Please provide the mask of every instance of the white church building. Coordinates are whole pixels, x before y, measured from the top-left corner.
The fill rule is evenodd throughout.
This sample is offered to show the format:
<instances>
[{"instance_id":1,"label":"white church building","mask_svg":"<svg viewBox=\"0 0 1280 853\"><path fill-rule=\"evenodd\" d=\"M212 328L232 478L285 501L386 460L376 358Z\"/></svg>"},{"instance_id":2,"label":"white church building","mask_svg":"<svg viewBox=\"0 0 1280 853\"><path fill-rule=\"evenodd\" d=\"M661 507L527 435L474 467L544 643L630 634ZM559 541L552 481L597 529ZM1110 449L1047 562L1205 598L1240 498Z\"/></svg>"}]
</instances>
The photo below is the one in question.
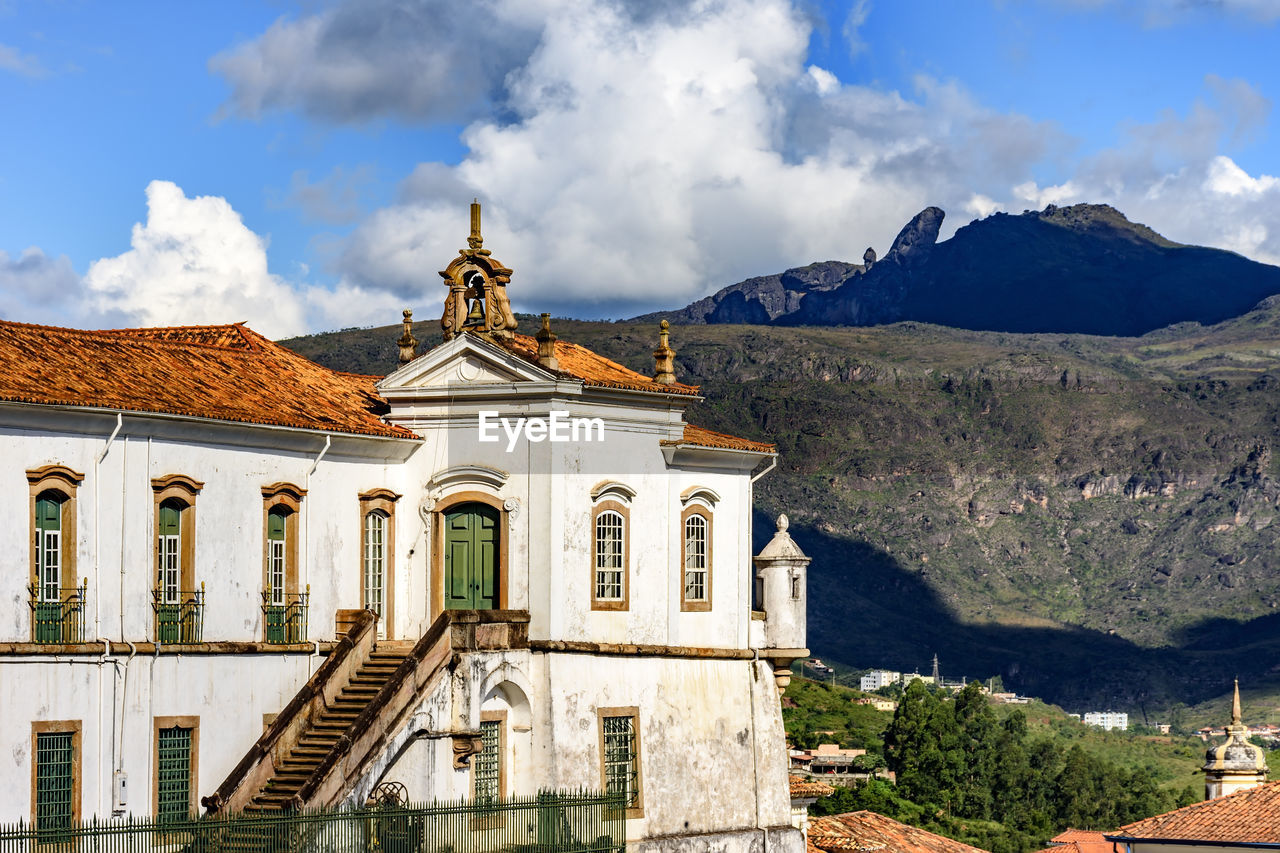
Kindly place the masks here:
<instances>
[{"instance_id":1,"label":"white church building","mask_svg":"<svg viewBox=\"0 0 1280 853\"><path fill-rule=\"evenodd\" d=\"M699 390L676 381L664 323L652 376L640 374L553 335L546 317L536 336L518 334L505 292L511 275L484 247L474 205L471 238L445 271L444 344L418 356L407 314L399 368L383 378L332 372L239 325L84 332L0 321L0 542L8 568L0 582L0 822L178 815L362 804L382 785L400 785L414 801L527 795L542 789L595 789L624 795L628 846L634 850L803 850L791 820L780 693L805 645L805 558L780 524L761 554L751 554L752 484L776 463L774 446L712 432L685 421Z\"/></svg>"}]
</instances>

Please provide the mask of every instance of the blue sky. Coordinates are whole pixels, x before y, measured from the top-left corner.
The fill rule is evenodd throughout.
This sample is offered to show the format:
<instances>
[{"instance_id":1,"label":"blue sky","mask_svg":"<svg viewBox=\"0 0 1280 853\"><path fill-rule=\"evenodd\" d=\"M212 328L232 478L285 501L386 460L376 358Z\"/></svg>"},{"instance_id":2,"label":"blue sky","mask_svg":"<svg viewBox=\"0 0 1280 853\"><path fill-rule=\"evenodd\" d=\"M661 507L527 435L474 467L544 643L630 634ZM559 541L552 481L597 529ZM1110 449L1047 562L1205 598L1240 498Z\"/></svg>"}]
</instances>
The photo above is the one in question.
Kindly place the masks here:
<instances>
[{"instance_id":1,"label":"blue sky","mask_svg":"<svg viewBox=\"0 0 1280 853\"><path fill-rule=\"evenodd\" d=\"M474 195L485 202L487 244L515 273L510 291L517 308L582 317L617 317L685 303L742 278L828 258L857 259L869 244L882 254L906 220L929 204L948 212L944 237L979 215L1085 201L1109 203L1176 240L1223 247L1269 263L1280 262L1280 149L1273 102L1280 91L1280 0L971 0L964 2L781 0L479 0L473 4L401 0L158 4L0 1L0 316L12 320L87 326L247 321L272 336L396 321L401 306L434 317L444 292L438 274L466 237L466 205Z\"/></svg>"}]
</instances>

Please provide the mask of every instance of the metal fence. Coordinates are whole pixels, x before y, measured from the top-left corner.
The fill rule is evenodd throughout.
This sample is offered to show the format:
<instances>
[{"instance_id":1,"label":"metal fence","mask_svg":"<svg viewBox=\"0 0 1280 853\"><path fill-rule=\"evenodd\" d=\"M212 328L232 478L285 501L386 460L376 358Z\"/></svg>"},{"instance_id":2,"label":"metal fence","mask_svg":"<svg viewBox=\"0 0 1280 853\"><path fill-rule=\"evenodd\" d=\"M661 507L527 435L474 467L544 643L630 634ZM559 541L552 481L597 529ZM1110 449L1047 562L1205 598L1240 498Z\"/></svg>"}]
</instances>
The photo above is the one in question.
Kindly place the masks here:
<instances>
[{"instance_id":1,"label":"metal fence","mask_svg":"<svg viewBox=\"0 0 1280 853\"><path fill-rule=\"evenodd\" d=\"M86 578L79 587L59 588L55 590L28 585L29 603L33 616L32 636L35 643L80 643L85 641L85 619L87 584Z\"/></svg>"},{"instance_id":2,"label":"metal fence","mask_svg":"<svg viewBox=\"0 0 1280 853\"><path fill-rule=\"evenodd\" d=\"M464 801L402 806L375 806L363 809L220 815L179 821L131 818L113 821L59 821L51 827L24 823L0 825L0 853L283 853L564 853L621 853L625 846L624 810L619 796L593 793L545 792L532 796L479 803Z\"/></svg>"},{"instance_id":3,"label":"metal fence","mask_svg":"<svg viewBox=\"0 0 1280 853\"><path fill-rule=\"evenodd\" d=\"M156 642L161 644L200 643L202 639L205 592L203 582L198 590L179 590L167 592L158 588L152 591L152 603L156 624Z\"/></svg>"},{"instance_id":4,"label":"metal fence","mask_svg":"<svg viewBox=\"0 0 1280 853\"><path fill-rule=\"evenodd\" d=\"M290 593L283 596L283 603L272 603L272 594L266 590L262 593L265 628L265 642L273 644L294 644L307 642L307 614L309 595L309 584L308 591L303 593Z\"/></svg>"}]
</instances>

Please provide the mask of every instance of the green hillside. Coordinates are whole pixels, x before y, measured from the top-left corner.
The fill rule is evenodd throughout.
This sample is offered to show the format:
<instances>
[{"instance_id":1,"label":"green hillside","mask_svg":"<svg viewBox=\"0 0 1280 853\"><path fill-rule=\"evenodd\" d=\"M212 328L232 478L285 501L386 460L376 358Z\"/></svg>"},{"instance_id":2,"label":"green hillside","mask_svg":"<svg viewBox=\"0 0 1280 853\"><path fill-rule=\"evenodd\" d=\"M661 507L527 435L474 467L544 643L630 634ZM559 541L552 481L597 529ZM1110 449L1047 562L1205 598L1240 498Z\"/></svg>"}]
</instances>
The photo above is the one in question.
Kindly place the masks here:
<instances>
[{"instance_id":1,"label":"green hillside","mask_svg":"<svg viewBox=\"0 0 1280 853\"><path fill-rule=\"evenodd\" d=\"M912 323L866 328L794 328L716 325L673 328L679 377L702 385L707 400L690 408L689 420L714 429L778 442L780 467L757 485L757 537L771 533L770 516L787 511L794 536L811 557L810 645L819 655L852 666L926 671L935 652L946 672L981 678L999 674L1009 689L1046 698L1076 712L1110 707L1158 720L1177 702L1220 722L1205 704L1225 695L1235 675L1244 685L1247 716L1262 717L1280 695L1280 613L1280 555L1275 547L1280 486L1272 450L1280 433L1280 302L1268 300L1257 310L1212 328L1186 324L1137 338L973 332ZM398 326L312 336L285 343L311 358L343 370L382 374L394 368ZM639 370L652 371L653 326L555 320L555 332ZM423 341L438 341L434 322L414 330Z\"/></svg>"}]
</instances>

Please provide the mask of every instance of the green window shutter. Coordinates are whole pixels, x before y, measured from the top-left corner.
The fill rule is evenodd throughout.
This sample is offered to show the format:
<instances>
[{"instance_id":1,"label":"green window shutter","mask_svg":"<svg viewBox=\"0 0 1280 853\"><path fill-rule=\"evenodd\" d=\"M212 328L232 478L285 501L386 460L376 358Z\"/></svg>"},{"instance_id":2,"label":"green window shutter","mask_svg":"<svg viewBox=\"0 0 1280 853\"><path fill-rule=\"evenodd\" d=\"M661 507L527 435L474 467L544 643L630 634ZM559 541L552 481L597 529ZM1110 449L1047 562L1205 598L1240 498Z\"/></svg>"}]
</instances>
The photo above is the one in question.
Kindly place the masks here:
<instances>
[{"instance_id":1,"label":"green window shutter","mask_svg":"<svg viewBox=\"0 0 1280 853\"><path fill-rule=\"evenodd\" d=\"M186 821L190 815L192 729L180 727L159 730L157 748L157 818L160 823L167 824Z\"/></svg>"},{"instance_id":2,"label":"green window shutter","mask_svg":"<svg viewBox=\"0 0 1280 853\"><path fill-rule=\"evenodd\" d=\"M68 842L74 811L73 799L75 776L74 734L70 732L37 733L36 740L36 822L37 837L41 843Z\"/></svg>"},{"instance_id":3,"label":"green window shutter","mask_svg":"<svg viewBox=\"0 0 1280 853\"><path fill-rule=\"evenodd\" d=\"M283 513L272 510L268 515L267 545L268 549L268 567L267 578L269 598L268 603L272 605L284 605L285 587L287 574L286 559L286 542L287 516Z\"/></svg>"},{"instance_id":4,"label":"green window shutter","mask_svg":"<svg viewBox=\"0 0 1280 853\"><path fill-rule=\"evenodd\" d=\"M160 591L161 602L167 604L176 604L180 599L181 569L181 536L180 532L181 514L180 509L168 504L162 504L159 511L158 528L158 568L157 587Z\"/></svg>"},{"instance_id":5,"label":"green window shutter","mask_svg":"<svg viewBox=\"0 0 1280 853\"><path fill-rule=\"evenodd\" d=\"M36 570L39 601L56 602L60 600L61 572L61 502L50 498L42 497L36 501Z\"/></svg>"}]
</instances>

